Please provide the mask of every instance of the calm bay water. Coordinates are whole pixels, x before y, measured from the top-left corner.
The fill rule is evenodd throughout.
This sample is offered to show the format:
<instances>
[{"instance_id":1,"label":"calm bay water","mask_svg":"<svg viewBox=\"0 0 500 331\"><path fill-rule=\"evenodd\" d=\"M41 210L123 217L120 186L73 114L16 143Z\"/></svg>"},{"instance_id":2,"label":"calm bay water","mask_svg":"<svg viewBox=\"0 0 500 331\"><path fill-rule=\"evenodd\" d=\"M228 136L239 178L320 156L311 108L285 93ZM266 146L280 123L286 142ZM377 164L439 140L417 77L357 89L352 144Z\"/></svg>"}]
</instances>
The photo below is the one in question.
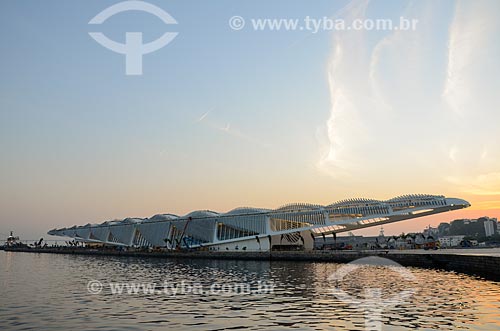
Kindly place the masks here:
<instances>
[{"instance_id":1,"label":"calm bay water","mask_svg":"<svg viewBox=\"0 0 500 331\"><path fill-rule=\"evenodd\" d=\"M365 311L359 303L350 303L334 295L331 289L338 289L362 301L366 288L380 288L383 299L411 288L414 294L397 304L386 304L381 314L383 330L500 330L500 284L461 274L443 271L408 268L416 280L405 280L397 273L384 267L368 267L355 270L341 280L335 281L328 279L342 266L331 263L203 260L174 260L17 253L1 251L0 256L0 330L207 330L345 330L365 330ZM174 296L164 286L154 293L112 294L108 282L118 283L153 284L175 286L179 288L181 284L201 284L205 290L217 284L251 284L253 289L259 283L274 286L272 293L222 295L218 293L180 293ZM88 283L95 280L103 284L102 293L89 294Z\"/></svg>"}]
</instances>

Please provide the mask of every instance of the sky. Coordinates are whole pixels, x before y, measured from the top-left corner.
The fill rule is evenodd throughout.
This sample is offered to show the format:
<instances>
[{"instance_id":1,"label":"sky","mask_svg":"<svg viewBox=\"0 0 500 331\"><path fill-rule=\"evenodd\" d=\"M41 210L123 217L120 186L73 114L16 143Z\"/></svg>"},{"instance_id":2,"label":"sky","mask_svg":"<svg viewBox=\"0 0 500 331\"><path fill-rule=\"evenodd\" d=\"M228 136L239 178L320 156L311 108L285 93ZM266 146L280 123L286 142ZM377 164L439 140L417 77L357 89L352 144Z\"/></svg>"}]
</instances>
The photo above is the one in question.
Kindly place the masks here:
<instances>
[{"instance_id":1,"label":"sky","mask_svg":"<svg viewBox=\"0 0 500 331\"><path fill-rule=\"evenodd\" d=\"M384 226L385 234L418 231L429 225L464 217L500 216L500 110L500 23L496 18L500 5L498 1L271 1L147 1L169 13L178 23L168 25L150 13L135 11L121 12L97 26L87 23L102 10L121 1L93 0L2 0L0 8L0 234L13 231L25 239L49 238L45 233L50 229L131 217L148 217L160 213L186 214L193 210L207 209L224 212L239 206L274 208L290 202L307 202L326 205L348 197L365 197L383 200L406 193L440 194L469 200L472 208ZM303 19L307 17L352 20L408 18L418 20L415 30L398 31L362 30L253 30L251 19ZM125 56L106 49L88 35L96 30L119 43L125 42L125 32L142 32L144 42L151 42L167 31L179 33L167 46L143 56L143 75L125 75ZM247 24L240 30L233 30L228 23L232 16L242 16ZM370 228L357 233L377 234L380 228Z\"/></svg>"}]
</instances>

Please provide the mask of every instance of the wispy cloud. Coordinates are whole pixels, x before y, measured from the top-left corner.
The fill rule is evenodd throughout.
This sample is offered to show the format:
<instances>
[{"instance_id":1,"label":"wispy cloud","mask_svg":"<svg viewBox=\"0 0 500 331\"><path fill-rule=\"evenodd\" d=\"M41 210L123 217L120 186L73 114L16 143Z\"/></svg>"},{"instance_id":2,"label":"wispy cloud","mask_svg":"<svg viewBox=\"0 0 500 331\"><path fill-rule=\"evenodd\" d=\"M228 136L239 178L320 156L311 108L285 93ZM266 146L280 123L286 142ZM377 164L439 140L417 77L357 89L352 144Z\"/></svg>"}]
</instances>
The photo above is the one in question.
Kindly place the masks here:
<instances>
[{"instance_id":1,"label":"wispy cloud","mask_svg":"<svg viewBox=\"0 0 500 331\"><path fill-rule=\"evenodd\" d=\"M203 114L197 118L196 122L207 126L215 130L219 131L236 138L249 143L253 144L258 145L265 148L271 148L270 144L257 138L243 132L234 126L229 123L222 124L223 122L213 118L209 114L213 115L215 108L213 108Z\"/></svg>"},{"instance_id":2,"label":"wispy cloud","mask_svg":"<svg viewBox=\"0 0 500 331\"><path fill-rule=\"evenodd\" d=\"M318 164L320 170L337 179L346 178L371 179L377 177L390 178L393 185L398 185L397 177L410 181L439 181L458 190L477 195L500 195L500 182L496 175L500 170L500 131L494 127L500 122L500 99L497 95L500 87L500 67L497 62L500 57L500 25L495 16L500 10L500 2L480 0L449 3L429 1L407 2L405 8L395 10L393 15L419 19L417 31L395 31L384 33L365 31L336 31L333 35L333 47L328 68L328 78L331 100L330 115L322 132L320 144L323 152ZM354 0L341 15L346 21L370 17L371 2ZM450 9L455 10L450 18Z\"/></svg>"},{"instance_id":3,"label":"wispy cloud","mask_svg":"<svg viewBox=\"0 0 500 331\"><path fill-rule=\"evenodd\" d=\"M331 113L326 125L326 141L322 143L323 154L318 164L319 168L336 178L348 175L358 163L355 157L355 152L363 142L367 132L364 126L361 110L358 106L358 100L367 98L366 84L363 84L363 71L368 69L365 60L363 37L361 33L344 31L334 34L334 47L328 68L328 78L331 100ZM340 16L348 22L364 17L369 1L353 1L348 6L343 8Z\"/></svg>"},{"instance_id":4,"label":"wispy cloud","mask_svg":"<svg viewBox=\"0 0 500 331\"><path fill-rule=\"evenodd\" d=\"M498 123L500 119L498 110L500 106L500 98L496 95L500 86L498 58L500 58L500 25L496 14L500 11L500 2L484 1L461 1L456 3L454 15L450 27L446 68L447 76L442 95L449 111L449 116L455 127L449 138L450 152L450 158L453 162L448 168L448 172L453 175L447 177L449 183L457 185L461 191L480 196L500 195L500 149L498 145L500 133L491 123Z\"/></svg>"},{"instance_id":5,"label":"wispy cloud","mask_svg":"<svg viewBox=\"0 0 500 331\"><path fill-rule=\"evenodd\" d=\"M208 111L203 114L198 118L198 122L200 122L204 120L208 115L211 111L210 109L209 111Z\"/></svg>"}]
</instances>

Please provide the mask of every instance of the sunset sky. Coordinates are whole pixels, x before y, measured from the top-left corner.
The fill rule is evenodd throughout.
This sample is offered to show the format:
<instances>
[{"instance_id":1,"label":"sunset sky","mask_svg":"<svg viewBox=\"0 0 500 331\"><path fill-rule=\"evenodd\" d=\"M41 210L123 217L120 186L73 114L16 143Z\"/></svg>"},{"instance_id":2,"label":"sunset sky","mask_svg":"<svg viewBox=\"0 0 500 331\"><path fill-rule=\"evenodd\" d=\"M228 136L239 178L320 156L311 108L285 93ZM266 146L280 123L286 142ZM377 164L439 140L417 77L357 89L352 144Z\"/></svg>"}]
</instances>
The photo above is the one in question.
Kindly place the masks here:
<instances>
[{"instance_id":1,"label":"sunset sky","mask_svg":"<svg viewBox=\"0 0 500 331\"><path fill-rule=\"evenodd\" d=\"M148 1L167 11L179 24L166 26L162 21L148 13L124 11L96 27L86 23L98 13L118 1L61 1L7 0L0 3L1 50L0 83L0 234L13 230L24 239L47 238L48 229L129 217L147 217L160 213L185 214L192 210L207 209L224 212L239 206L274 208L289 202L328 204L350 197L367 197L381 200L408 193L430 193L466 199L473 205L469 209L384 226L386 235L414 231L458 218L483 216L500 217L500 26L498 1L275 1ZM252 18L302 18L306 16L340 18L345 20L406 17L419 20L415 31L254 31L248 22ZM154 40L167 31L179 32L177 37L165 47L143 57L143 76L126 76L124 56L103 48L87 34L97 30L122 43L127 31L142 31L146 42ZM229 28L228 19L237 14L248 20L244 29L236 31ZM359 233L376 235L380 228L372 228Z\"/></svg>"}]
</instances>

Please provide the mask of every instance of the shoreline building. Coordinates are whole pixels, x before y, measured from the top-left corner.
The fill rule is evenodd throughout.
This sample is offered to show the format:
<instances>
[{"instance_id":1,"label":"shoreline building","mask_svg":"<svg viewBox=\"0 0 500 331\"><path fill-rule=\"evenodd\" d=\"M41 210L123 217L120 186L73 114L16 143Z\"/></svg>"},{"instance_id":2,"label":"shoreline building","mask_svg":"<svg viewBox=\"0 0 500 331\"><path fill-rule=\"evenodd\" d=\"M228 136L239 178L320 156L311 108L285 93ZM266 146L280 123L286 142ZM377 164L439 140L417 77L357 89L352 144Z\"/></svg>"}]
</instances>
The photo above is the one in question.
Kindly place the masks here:
<instances>
[{"instance_id":1,"label":"shoreline building","mask_svg":"<svg viewBox=\"0 0 500 331\"><path fill-rule=\"evenodd\" d=\"M196 249L233 251L313 250L315 237L352 231L360 229L469 207L470 203L464 200L436 195L421 195L405 195L383 201L361 198L344 200L325 206L309 204L289 204L273 210L245 207L235 209L226 213L219 213L212 211L195 211L183 216L168 214L161 214L148 218L129 218L119 221L109 221L99 224L90 224L50 230L49 235L69 237L81 242L130 247L163 247L170 250L185 249Z\"/></svg>"},{"instance_id":2,"label":"shoreline building","mask_svg":"<svg viewBox=\"0 0 500 331\"><path fill-rule=\"evenodd\" d=\"M458 219L451 222L445 234L452 235L461 235L475 237L489 237L494 235L500 233L497 219L484 216L476 219Z\"/></svg>"},{"instance_id":3,"label":"shoreline building","mask_svg":"<svg viewBox=\"0 0 500 331\"><path fill-rule=\"evenodd\" d=\"M445 236L439 237L439 241L442 248L459 247L461 244L465 236L463 235L454 235L452 236Z\"/></svg>"}]
</instances>

